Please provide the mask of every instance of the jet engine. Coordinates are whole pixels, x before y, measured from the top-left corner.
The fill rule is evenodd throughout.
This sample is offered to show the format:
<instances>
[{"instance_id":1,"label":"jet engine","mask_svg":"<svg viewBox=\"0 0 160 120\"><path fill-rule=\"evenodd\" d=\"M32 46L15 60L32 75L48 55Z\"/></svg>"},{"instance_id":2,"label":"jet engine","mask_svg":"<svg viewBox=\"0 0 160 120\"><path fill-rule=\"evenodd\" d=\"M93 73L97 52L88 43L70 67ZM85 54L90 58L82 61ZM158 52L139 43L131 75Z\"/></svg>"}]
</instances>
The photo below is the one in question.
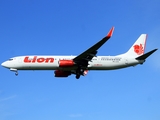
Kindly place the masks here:
<instances>
[{"instance_id":1,"label":"jet engine","mask_svg":"<svg viewBox=\"0 0 160 120\"><path fill-rule=\"evenodd\" d=\"M71 67L75 65L73 64L75 64L73 60L59 60L59 67Z\"/></svg>"},{"instance_id":2,"label":"jet engine","mask_svg":"<svg viewBox=\"0 0 160 120\"><path fill-rule=\"evenodd\" d=\"M67 77L72 74L70 73L72 72L68 71L56 70L55 69L54 75L55 73L55 77Z\"/></svg>"}]
</instances>

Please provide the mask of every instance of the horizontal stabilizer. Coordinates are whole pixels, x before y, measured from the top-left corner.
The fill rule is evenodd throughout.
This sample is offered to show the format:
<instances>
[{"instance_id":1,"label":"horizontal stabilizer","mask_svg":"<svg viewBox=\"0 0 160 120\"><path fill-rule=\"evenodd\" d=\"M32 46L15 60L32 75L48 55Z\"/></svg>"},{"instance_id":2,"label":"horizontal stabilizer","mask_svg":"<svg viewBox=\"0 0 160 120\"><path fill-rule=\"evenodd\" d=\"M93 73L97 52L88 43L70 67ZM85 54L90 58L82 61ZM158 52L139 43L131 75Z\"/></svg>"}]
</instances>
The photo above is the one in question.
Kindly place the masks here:
<instances>
[{"instance_id":1,"label":"horizontal stabilizer","mask_svg":"<svg viewBox=\"0 0 160 120\"><path fill-rule=\"evenodd\" d=\"M144 60L157 50L159 49L155 49L142 55L136 58L136 60Z\"/></svg>"}]
</instances>

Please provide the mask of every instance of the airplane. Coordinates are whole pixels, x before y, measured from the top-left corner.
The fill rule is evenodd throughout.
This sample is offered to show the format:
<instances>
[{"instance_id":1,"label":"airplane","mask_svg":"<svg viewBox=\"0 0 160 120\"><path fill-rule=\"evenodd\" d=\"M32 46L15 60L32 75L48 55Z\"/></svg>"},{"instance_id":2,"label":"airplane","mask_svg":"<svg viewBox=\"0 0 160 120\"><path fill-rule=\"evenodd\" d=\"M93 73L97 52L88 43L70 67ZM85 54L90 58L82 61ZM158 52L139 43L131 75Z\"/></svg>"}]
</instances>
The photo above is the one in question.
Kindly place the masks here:
<instances>
[{"instance_id":1,"label":"airplane","mask_svg":"<svg viewBox=\"0 0 160 120\"><path fill-rule=\"evenodd\" d=\"M30 55L14 57L6 61L1 64L3 67L7 68L11 71L15 72L16 77L18 74L18 70L55 70L54 73L55 77L67 77L71 75L71 74L75 74L77 79L81 78L79 77L87 75L88 71L91 70L111 70L124 68L132 66L135 66L139 64L143 64L148 57L158 49L156 49L152 50L146 53L144 53L146 44L147 34L141 34L139 38L136 41L126 53L115 56L97 56L98 50L104 43L110 39L113 33L114 29L114 27L112 27L106 36L101 40L85 51L79 55L77 56L44 56L34 55L30 56Z\"/></svg>"}]
</instances>

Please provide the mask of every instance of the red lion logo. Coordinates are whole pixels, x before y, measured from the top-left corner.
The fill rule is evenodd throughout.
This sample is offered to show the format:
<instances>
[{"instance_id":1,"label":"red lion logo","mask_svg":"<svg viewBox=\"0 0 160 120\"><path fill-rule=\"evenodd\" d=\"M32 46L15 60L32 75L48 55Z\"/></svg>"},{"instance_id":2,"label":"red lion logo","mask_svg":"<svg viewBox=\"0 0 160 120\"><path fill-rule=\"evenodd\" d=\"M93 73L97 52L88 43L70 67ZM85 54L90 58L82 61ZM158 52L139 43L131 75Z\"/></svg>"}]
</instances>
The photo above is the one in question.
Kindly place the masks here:
<instances>
[{"instance_id":1,"label":"red lion logo","mask_svg":"<svg viewBox=\"0 0 160 120\"><path fill-rule=\"evenodd\" d=\"M143 54L144 50L143 46L142 45L141 43L140 45L136 45L132 46L134 47L134 52L138 54L136 55L140 55Z\"/></svg>"}]
</instances>

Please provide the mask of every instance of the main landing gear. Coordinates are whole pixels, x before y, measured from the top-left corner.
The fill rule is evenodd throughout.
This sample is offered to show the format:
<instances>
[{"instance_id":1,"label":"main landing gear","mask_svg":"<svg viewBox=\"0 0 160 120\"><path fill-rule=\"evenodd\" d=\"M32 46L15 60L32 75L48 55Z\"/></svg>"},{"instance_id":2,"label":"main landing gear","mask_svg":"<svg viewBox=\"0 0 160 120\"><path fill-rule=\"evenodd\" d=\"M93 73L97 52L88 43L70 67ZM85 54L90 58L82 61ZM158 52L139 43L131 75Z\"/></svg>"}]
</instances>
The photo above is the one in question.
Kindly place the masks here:
<instances>
[{"instance_id":1,"label":"main landing gear","mask_svg":"<svg viewBox=\"0 0 160 120\"><path fill-rule=\"evenodd\" d=\"M79 79L81 75L83 75L84 70L83 69L79 67L76 71L76 79Z\"/></svg>"},{"instance_id":2,"label":"main landing gear","mask_svg":"<svg viewBox=\"0 0 160 120\"><path fill-rule=\"evenodd\" d=\"M80 74L78 74L80 73L76 74L76 79L79 79L80 78Z\"/></svg>"}]
</instances>

